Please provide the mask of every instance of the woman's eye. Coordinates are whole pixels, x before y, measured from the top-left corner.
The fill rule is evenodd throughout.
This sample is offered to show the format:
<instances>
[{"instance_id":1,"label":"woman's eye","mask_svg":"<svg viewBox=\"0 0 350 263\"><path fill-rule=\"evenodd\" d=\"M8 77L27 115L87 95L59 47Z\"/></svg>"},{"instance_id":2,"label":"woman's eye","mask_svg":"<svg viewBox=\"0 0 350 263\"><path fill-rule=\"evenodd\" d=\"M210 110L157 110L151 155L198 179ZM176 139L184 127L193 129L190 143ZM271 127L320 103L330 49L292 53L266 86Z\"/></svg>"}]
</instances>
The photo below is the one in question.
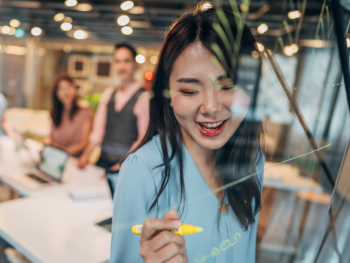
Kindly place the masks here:
<instances>
[{"instance_id":1,"label":"woman's eye","mask_svg":"<svg viewBox=\"0 0 350 263\"><path fill-rule=\"evenodd\" d=\"M197 90L195 91L181 90L180 92L185 95L194 95L199 92Z\"/></svg>"},{"instance_id":2,"label":"woman's eye","mask_svg":"<svg viewBox=\"0 0 350 263\"><path fill-rule=\"evenodd\" d=\"M230 86L225 86L220 89L222 90L231 90L235 88L235 86L233 85L228 85Z\"/></svg>"}]
</instances>

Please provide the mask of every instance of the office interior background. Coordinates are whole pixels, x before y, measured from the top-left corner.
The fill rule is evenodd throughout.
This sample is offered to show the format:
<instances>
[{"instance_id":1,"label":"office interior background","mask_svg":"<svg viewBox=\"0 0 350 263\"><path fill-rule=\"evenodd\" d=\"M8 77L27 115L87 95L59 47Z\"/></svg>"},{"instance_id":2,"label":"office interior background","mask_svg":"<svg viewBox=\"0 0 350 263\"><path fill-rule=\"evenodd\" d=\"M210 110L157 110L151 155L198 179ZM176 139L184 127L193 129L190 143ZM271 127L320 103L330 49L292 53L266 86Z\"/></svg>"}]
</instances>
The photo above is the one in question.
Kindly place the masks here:
<instances>
[{"instance_id":1,"label":"office interior background","mask_svg":"<svg viewBox=\"0 0 350 263\"><path fill-rule=\"evenodd\" d=\"M262 203L258 227L256 262L266 263L273 262L285 263L294 262L350 262L350 181L346 158L349 137L350 117L335 30L331 0L257 0L245 1L213 0L203 3L203 9L216 4L230 10L236 5L239 13L247 12L246 21L258 43L260 54L251 54L263 57L263 64L260 82L255 101L255 111L264 124L266 134L264 141L266 159ZM4 115L16 132L25 138L40 142L50 134L51 120L49 114L53 84L57 74L67 74L72 76L79 87L79 103L95 111L102 93L107 88L121 82L113 69L113 55L115 44L119 42L128 42L135 46L138 54L135 61L140 65L135 78L144 84L145 90L149 89L161 45L171 23L198 3L192 0L138 0L125 2L116 0L42 0L38 1L0 0L0 92L7 98L8 108ZM0 246L0 262L37 262L103 262L108 260L110 232L93 225L111 211L111 197L100 200L75 201L68 196L66 188L64 202L58 203L57 191L41 193L23 192L5 181L9 163L16 165L26 165L22 145L16 141L13 148L6 138L0 138L0 237L4 242ZM292 97L297 103L304 120L315 139L318 151L313 148L269 60L264 53L270 49L285 79ZM50 232L51 238L60 242L47 241L42 233L51 218L46 213L56 216L62 214L70 220L61 219L65 223L54 221L58 229ZM350 48L350 1L341 1L343 10L346 45ZM336 186L331 183L316 153L320 153ZM28 238L17 232L24 227L32 230L27 232ZM98 152L97 148L90 160L92 164L97 160ZM79 236L87 242L85 250L79 243ZM72 218L83 223L69 225ZM64 229L66 223L70 232L63 235ZM50 201L37 207L36 202ZM90 232L84 236L85 225ZM90 218L89 227L86 218Z\"/></svg>"}]
</instances>

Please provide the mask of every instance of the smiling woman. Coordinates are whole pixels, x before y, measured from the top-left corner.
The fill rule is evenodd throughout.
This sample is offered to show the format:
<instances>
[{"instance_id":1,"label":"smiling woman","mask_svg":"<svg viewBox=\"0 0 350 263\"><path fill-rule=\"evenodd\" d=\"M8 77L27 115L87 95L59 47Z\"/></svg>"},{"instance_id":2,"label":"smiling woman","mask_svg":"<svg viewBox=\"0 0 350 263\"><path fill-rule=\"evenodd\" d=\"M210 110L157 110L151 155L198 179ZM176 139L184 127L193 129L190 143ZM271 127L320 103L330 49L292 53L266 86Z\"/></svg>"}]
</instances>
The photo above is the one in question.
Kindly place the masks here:
<instances>
[{"instance_id":1,"label":"smiling woman","mask_svg":"<svg viewBox=\"0 0 350 263\"><path fill-rule=\"evenodd\" d=\"M164 42L159 58L152 85L153 97L150 103L150 122L147 133L138 149L127 157L122 165L115 195L111 256L110 262L205 262L255 262L255 248L258 213L260 209L262 174L264 159L260 146L261 123L254 118L254 97L261 68L260 57L252 57L252 52L257 51L257 44L249 29L240 19L228 11L217 8L202 9L200 5L196 11L184 15L173 24ZM166 230L178 229L182 222L202 227L203 232L184 238ZM130 235L131 223L140 223L144 222L140 239ZM226 246L220 251L222 240L234 240L236 233L241 233L234 246ZM243 178L250 174L258 174L231 187L227 185Z\"/></svg>"}]
</instances>

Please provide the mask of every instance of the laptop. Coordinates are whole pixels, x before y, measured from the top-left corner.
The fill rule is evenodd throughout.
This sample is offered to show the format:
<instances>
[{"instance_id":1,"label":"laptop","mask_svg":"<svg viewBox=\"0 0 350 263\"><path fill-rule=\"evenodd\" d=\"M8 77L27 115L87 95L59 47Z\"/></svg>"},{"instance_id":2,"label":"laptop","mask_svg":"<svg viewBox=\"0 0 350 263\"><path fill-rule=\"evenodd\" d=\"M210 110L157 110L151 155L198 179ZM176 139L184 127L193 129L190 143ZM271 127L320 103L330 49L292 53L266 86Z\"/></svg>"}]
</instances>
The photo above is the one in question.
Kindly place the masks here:
<instances>
[{"instance_id":1,"label":"laptop","mask_svg":"<svg viewBox=\"0 0 350 263\"><path fill-rule=\"evenodd\" d=\"M68 153L60 149L50 146L46 145L43 149L40 157L40 161L36 168L32 169L26 173L16 174L11 175L9 179L18 183L29 189L34 189L44 187L50 185L56 184L62 182L62 177L65 166L69 157Z\"/></svg>"}]
</instances>

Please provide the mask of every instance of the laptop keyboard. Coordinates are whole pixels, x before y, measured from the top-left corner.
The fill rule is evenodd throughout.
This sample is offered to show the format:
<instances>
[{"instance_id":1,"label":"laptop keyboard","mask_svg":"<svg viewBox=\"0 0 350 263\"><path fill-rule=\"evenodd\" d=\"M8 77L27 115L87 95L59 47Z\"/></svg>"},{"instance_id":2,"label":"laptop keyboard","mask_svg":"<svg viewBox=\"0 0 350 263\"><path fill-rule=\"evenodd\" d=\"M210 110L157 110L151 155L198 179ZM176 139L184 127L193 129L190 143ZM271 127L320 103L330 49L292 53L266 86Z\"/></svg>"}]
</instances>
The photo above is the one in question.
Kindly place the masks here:
<instances>
[{"instance_id":1,"label":"laptop keyboard","mask_svg":"<svg viewBox=\"0 0 350 263\"><path fill-rule=\"evenodd\" d=\"M29 177L35 180L40 183L45 184L49 183L45 180L39 177L34 174L27 174Z\"/></svg>"}]
</instances>

